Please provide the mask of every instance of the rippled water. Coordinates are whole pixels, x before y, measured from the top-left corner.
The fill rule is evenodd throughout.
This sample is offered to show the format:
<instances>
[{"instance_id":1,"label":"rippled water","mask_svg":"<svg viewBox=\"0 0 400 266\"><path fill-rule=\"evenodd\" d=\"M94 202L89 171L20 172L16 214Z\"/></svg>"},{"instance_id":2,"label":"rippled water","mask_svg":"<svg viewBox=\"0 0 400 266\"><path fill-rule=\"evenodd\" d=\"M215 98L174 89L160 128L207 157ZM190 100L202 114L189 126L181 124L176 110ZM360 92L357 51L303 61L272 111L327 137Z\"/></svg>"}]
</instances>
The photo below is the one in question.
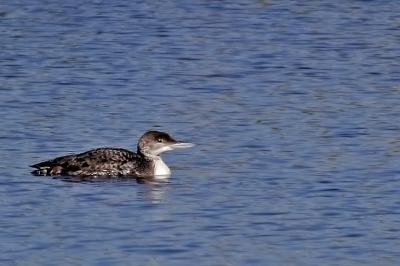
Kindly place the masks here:
<instances>
[{"instance_id":1,"label":"rippled water","mask_svg":"<svg viewBox=\"0 0 400 266\"><path fill-rule=\"evenodd\" d=\"M30 1L7 1L0 4L0 212L0 264L6 265L90 265L292 265L398 265L400 261L400 115L400 6L397 1L255 1L248 1L89 1L53 1L41 4ZM105 180L80 182L74 180L31 176L27 165L56 156L100 146L115 146L135 149L137 138L149 128L164 130L178 138L197 143L195 148L173 152L163 156L174 172L168 181Z\"/></svg>"}]
</instances>

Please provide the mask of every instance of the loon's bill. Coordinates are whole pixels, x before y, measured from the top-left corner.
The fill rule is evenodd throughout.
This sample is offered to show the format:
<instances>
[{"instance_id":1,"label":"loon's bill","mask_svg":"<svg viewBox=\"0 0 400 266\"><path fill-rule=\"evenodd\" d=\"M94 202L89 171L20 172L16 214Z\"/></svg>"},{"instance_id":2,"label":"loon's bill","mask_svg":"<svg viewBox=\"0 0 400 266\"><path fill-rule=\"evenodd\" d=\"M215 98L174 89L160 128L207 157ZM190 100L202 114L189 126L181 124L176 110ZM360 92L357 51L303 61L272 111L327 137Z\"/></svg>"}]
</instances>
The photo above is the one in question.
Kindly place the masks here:
<instances>
[{"instance_id":1,"label":"loon's bill","mask_svg":"<svg viewBox=\"0 0 400 266\"><path fill-rule=\"evenodd\" d=\"M172 138L169 134L158 131L148 131L138 141L136 153L126 149L118 148L101 148L90 150L86 152L58 157L54 159L30 165L37 170L32 171L32 174L46 176L61 176L102 177L166 177L170 175L170 169L161 159L160 154L166 151L182 148L189 148L195 145L191 143L178 141Z\"/></svg>"}]
</instances>

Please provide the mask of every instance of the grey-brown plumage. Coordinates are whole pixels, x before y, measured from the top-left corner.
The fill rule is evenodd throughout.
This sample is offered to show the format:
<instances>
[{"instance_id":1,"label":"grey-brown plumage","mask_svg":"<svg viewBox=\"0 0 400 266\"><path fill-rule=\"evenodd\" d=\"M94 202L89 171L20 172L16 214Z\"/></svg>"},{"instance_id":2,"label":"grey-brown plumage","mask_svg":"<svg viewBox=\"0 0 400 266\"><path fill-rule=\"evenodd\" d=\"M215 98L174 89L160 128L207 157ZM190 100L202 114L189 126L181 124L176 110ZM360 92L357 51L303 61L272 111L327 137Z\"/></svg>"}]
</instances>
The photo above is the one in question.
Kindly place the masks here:
<instances>
[{"instance_id":1,"label":"grey-brown plumage","mask_svg":"<svg viewBox=\"0 0 400 266\"><path fill-rule=\"evenodd\" d=\"M31 173L35 175L49 175L54 176L58 175L75 176L106 176L110 177L129 176L136 177L165 176L170 174L169 169L161 159L160 153L177 148L184 148L193 146L193 144L176 141L166 133L157 131L148 131L140 138L137 147L137 153L125 149L117 148L100 148L81 153L59 157L30 166L37 169Z\"/></svg>"}]
</instances>

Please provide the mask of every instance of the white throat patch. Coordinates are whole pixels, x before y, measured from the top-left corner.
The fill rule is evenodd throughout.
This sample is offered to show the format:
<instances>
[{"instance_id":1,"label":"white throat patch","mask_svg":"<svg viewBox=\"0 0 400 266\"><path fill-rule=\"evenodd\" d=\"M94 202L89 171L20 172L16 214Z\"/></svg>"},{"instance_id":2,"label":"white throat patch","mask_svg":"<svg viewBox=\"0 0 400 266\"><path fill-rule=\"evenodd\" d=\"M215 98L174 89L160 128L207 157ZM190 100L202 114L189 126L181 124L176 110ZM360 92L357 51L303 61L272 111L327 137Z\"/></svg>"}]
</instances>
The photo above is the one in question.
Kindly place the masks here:
<instances>
[{"instance_id":1,"label":"white throat patch","mask_svg":"<svg viewBox=\"0 0 400 266\"><path fill-rule=\"evenodd\" d=\"M156 160L155 159L154 170L154 176L156 176L159 178L164 178L170 175L171 173L171 172L168 166L163 162L161 158L160 158Z\"/></svg>"}]
</instances>

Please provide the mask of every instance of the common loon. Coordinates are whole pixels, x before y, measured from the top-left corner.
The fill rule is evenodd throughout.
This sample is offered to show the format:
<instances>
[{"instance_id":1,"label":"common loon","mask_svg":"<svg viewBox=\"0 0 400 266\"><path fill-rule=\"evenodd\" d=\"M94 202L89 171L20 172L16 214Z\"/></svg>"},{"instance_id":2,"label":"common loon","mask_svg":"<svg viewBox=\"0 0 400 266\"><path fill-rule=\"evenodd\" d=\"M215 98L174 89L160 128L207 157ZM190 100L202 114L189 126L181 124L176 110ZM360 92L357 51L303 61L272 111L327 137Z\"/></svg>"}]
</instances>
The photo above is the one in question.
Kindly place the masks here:
<instances>
[{"instance_id":1,"label":"common loon","mask_svg":"<svg viewBox=\"0 0 400 266\"><path fill-rule=\"evenodd\" d=\"M139 140L137 146L137 153L121 148L100 148L87 151L87 152L59 157L30 166L37 169L31 172L35 175L57 176L58 175L89 177L87 176L97 177L119 177L123 176L142 177L165 177L170 175L170 170L166 164L161 159L160 154L166 151L172 150L176 148L186 148L194 146L194 144L174 140L168 133L156 131L147 131Z\"/></svg>"}]
</instances>

